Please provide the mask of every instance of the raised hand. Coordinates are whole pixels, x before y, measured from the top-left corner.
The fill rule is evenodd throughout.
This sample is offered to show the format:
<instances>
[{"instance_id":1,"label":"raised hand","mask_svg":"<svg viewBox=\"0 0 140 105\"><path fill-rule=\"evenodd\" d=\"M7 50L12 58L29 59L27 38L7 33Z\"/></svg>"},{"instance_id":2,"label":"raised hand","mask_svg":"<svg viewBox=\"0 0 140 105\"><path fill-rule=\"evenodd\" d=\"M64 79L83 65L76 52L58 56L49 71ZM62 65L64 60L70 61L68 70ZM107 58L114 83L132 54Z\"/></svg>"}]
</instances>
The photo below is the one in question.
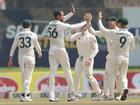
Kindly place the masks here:
<instances>
[{"instance_id":1,"label":"raised hand","mask_svg":"<svg viewBox=\"0 0 140 105\"><path fill-rule=\"evenodd\" d=\"M88 22L91 22L92 18L92 14L90 13L86 13L84 16L84 20Z\"/></svg>"},{"instance_id":2,"label":"raised hand","mask_svg":"<svg viewBox=\"0 0 140 105\"><path fill-rule=\"evenodd\" d=\"M72 9L72 13L75 14L75 8L73 4L73 2L71 5Z\"/></svg>"},{"instance_id":3,"label":"raised hand","mask_svg":"<svg viewBox=\"0 0 140 105\"><path fill-rule=\"evenodd\" d=\"M101 20L103 18L102 11L99 11L98 16L98 20Z\"/></svg>"}]
</instances>

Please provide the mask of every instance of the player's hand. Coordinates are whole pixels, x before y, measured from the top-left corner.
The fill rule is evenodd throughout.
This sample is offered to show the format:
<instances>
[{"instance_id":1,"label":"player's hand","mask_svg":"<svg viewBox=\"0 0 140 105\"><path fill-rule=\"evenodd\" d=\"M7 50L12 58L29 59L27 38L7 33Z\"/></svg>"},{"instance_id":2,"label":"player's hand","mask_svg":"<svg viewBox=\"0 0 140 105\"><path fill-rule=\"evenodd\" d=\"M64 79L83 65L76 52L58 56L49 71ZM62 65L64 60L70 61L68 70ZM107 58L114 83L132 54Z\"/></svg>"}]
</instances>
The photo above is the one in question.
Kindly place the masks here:
<instances>
[{"instance_id":1,"label":"player's hand","mask_svg":"<svg viewBox=\"0 0 140 105\"><path fill-rule=\"evenodd\" d=\"M85 63L85 66L90 66L91 62L91 61L90 57Z\"/></svg>"},{"instance_id":2,"label":"player's hand","mask_svg":"<svg viewBox=\"0 0 140 105\"><path fill-rule=\"evenodd\" d=\"M81 32L83 32L87 30L88 29L86 25L85 24L82 28L81 26Z\"/></svg>"},{"instance_id":3,"label":"player's hand","mask_svg":"<svg viewBox=\"0 0 140 105\"><path fill-rule=\"evenodd\" d=\"M99 11L98 16L98 20L102 20L103 17L102 12L103 11Z\"/></svg>"},{"instance_id":4,"label":"player's hand","mask_svg":"<svg viewBox=\"0 0 140 105\"><path fill-rule=\"evenodd\" d=\"M9 58L8 65L8 67L12 67L13 66L13 62L12 59Z\"/></svg>"},{"instance_id":5,"label":"player's hand","mask_svg":"<svg viewBox=\"0 0 140 105\"><path fill-rule=\"evenodd\" d=\"M42 54L40 54L39 53L38 58L41 58L42 56Z\"/></svg>"},{"instance_id":6,"label":"player's hand","mask_svg":"<svg viewBox=\"0 0 140 105\"><path fill-rule=\"evenodd\" d=\"M71 5L72 9L72 13L75 14L75 8L73 4L73 2Z\"/></svg>"},{"instance_id":7,"label":"player's hand","mask_svg":"<svg viewBox=\"0 0 140 105\"><path fill-rule=\"evenodd\" d=\"M86 13L84 16L84 20L88 22L86 23L91 23L92 18L92 14L90 13Z\"/></svg>"}]
</instances>

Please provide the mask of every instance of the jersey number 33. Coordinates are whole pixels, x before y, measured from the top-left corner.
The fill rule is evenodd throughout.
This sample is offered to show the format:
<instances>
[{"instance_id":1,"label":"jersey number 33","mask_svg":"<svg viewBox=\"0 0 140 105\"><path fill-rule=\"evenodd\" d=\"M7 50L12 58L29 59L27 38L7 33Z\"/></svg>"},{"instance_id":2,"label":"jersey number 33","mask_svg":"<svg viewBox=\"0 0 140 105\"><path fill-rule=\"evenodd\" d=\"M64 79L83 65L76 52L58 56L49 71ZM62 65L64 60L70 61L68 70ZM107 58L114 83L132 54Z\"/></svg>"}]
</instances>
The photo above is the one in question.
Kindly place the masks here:
<instances>
[{"instance_id":1,"label":"jersey number 33","mask_svg":"<svg viewBox=\"0 0 140 105\"><path fill-rule=\"evenodd\" d=\"M29 48L31 45L31 38L29 37L21 37L19 38L20 42L20 48Z\"/></svg>"}]
</instances>

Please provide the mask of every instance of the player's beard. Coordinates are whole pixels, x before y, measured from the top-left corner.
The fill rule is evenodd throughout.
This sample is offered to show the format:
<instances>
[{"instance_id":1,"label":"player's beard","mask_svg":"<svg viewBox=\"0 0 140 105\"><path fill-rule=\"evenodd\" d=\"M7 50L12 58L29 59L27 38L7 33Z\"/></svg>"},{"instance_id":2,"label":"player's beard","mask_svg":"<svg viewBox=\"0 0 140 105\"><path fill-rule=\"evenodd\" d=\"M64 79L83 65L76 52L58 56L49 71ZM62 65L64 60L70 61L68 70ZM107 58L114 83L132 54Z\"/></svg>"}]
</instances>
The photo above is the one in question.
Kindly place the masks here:
<instances>
[{"instance_id":1,"label":"player's beard","mask_svg":"<svg viewBox=\"0 0 140 105\"><path fill-rule=\"evenodd\" d=\"M60 19L61 22L64 22L64 19Z\"/></svg>"}]
</instances>

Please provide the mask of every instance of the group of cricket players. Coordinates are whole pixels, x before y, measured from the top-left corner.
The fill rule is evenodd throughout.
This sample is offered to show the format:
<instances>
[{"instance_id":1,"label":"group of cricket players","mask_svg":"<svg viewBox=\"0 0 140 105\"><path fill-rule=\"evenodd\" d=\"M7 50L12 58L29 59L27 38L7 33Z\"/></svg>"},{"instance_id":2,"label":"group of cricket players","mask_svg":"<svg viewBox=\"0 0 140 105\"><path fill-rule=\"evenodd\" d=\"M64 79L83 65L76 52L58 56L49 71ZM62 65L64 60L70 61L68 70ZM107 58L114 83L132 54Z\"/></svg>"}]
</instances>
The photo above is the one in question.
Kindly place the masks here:
<instances>
[{"instance_id":1,"label":"group of cricket players","mask_svg":"<svg viewBox=\"0 0 140 105\"><path fill-rule=\"evenodd\" d=\"M127 30L128 20L125 18L108 17L106 20L108 24L108 28L105 28L102 22L102 12L98 12L98 24L99 30L94 30L91 23L92 19L92 15L89 13L85 14L81 23L71 24L63 23L75 14L75 9L72 4L72 11L68 14L64 16L64 13L62 9L58 9L53 12L54 16L54 20L50 21L47 28L48 30L46 34L49 38L50 42L50 47L48 55L49 63L50 67L49 84L49 102L55 102L60 100L55 96L55 78L57 69L60 64L65 75L68 87L67 101L76 101L83 97L79 90L80 86L80 77L82 73L87 77L92 88L95 94L92 98L93 101L118 100L126 100L128 93L128 86L127 73L129 62L129 52L135 48L134 36ZM22 23L23 30L16 35L13 42L10 53L8 64L9 67L13 66L13 56L16 48L18 47L18 61L22 74L22 83L23 89L20 100L21 102L32 101L30 90L30 86L32 78L32 74L35 66L35 58L34 47L36 50L40 59L42 55L41 48L38 41L37 35L31 31L31 21L27 20L23 20ZM107 43L107 47L108 53L106 60L105 71L103 80L104 82L104 88L102 91L100 88L97 81L93 76L93 72L94 58L97 54L99 50L97 41L95 36L100 37L104 37ZM69 59L68 54L66 50L64 40L66 39L72 41L76 41L77 48L79 57L77 58L75 66L75 71L74 80L72 77ZM115 87L118 94L114 95Z\"/></svg>"}]
</instances>

